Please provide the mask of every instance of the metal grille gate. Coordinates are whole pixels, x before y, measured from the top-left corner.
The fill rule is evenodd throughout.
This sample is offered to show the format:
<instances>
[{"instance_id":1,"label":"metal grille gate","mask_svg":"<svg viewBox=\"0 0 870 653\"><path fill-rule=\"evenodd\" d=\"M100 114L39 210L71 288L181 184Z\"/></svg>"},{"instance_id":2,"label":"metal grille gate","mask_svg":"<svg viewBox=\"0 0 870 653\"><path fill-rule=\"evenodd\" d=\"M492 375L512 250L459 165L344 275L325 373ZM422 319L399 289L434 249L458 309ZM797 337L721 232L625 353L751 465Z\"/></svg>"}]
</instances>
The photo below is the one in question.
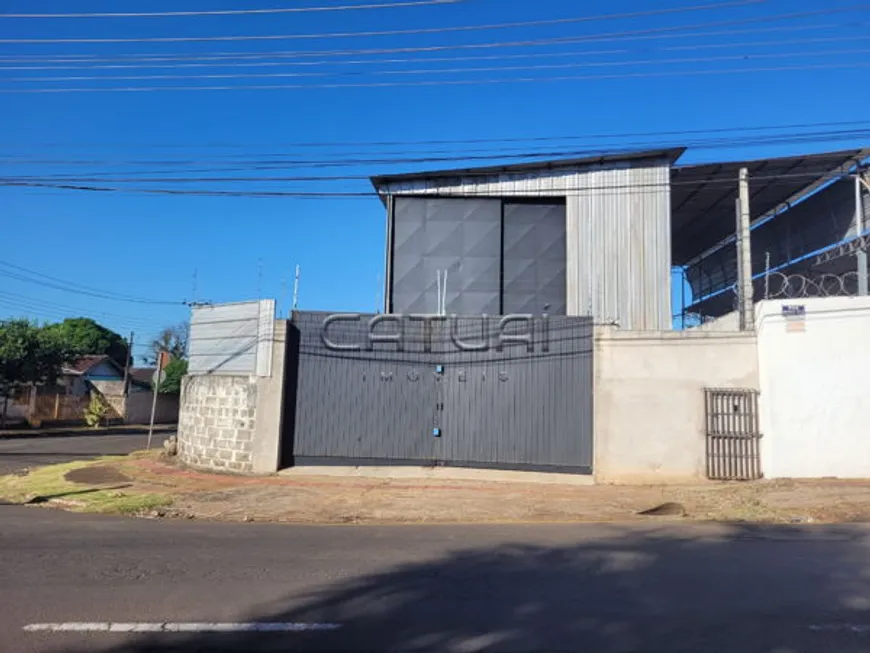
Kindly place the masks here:
<instances>
[{"instance_id":1,"label":"metal grille gate","mask_svg":"<svg viewBox=\"0 0 870 653\"><path fill-rule=\"evenodd\" d=\"M285 409L284 464L420 464L592 472L592 321L581 317L452 317L346 315L337 320L328 313L301 312L294 314L288 339L288 395Z\"/></svg>"},{"instance_id":2,"label":"metal grille gate","mask_svg":"<svg viewBox=\"0 0 870 653\"><path fill-rule=\"evenodd\" d=\"M707 456L707 478L717 480L756 480L762 477L760 454L760 430L758 412L758 391L751 389L726 389L706 388L705 393Z\"/></svg>"}]
</instances>

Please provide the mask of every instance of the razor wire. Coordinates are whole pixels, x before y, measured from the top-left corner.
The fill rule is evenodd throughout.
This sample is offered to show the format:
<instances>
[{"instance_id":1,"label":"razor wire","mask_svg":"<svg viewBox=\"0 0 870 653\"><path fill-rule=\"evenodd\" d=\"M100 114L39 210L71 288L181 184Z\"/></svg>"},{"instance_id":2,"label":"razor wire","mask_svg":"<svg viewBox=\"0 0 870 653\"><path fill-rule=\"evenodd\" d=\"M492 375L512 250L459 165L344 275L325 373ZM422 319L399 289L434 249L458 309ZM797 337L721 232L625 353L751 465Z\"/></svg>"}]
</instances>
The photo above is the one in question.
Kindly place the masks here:
<instances>
[{"instance_id":1,"label":"razor wire","mask_svg":"<svg viewBox=\"0 0 870 653\"><path fill-rule=\"evenodd\" d=\"M849 271L841 274L825 273L812 274L796 273L770 272L764 278L764 299L794 299L820 297L849 296L858 296L859 276L857 271Z\"/></svg>"}]
</instances>

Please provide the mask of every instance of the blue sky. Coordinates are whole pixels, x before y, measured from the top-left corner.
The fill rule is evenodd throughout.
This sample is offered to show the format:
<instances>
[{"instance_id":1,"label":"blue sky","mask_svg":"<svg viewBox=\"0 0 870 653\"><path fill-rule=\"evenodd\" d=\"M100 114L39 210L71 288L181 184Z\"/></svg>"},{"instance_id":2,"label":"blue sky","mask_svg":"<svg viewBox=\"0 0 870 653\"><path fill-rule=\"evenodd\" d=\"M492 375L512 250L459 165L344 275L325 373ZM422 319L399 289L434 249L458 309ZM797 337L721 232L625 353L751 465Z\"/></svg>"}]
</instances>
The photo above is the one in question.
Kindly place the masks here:
<instances>
[{"instance_id":1,"label":"blue sky","mask_svg":"<svg viewBox=\"0 0 870 653\"><path fill-rule=\"evenodd\" d=\"M723 134L593 138L602 134L651 133L856 120L859 129L870 97L865 68L806 68L866 61L870 45L868 9L718 28L691 29L668 38L613 39L612 34L855 6L853 1L769 0L710 10L522 28L413 35L227 42L43 44L0 43L0 89L227 84L234 90L121 93L5 93L0 96L0 177L67 175L103 179L158 171L157 177L237 175L367 175L465 164L382 164L224 172L233 157L249 162L277 156L292 160L417 157L438 150L458 157L472 148L496 154L517 144L370 146L360 142L572 137L548 144L558 150L673 143L722 138ZM196 299L220 302L271 296L288 305L294 265L301 265L300 308L373 311L379 296L384 252L384 212L377 198L276 198L175 196L0 187L1 261L113 293L181 302L192 298L196 270ZM566 0L469 0L453 4L389 9L253 16L126 19L0 19L0 39L124 38L233 35L309 34L441 27L599 15L703 5L701 0L628 1L616 5ZM140 54L189 56L216 53L420 47L595 36L598 42L398 55L346 55L343 59L509 55L512 59L414 63L337 64L327 67L182 68L87 70L12 70L14 57L81 55L100 57ZM62 291L0 275L0 315L55 319L74 314L92 315L123 334L135 329L140 340L187 316L185 307L101 299ZM182 3L5 0L2 12L155 11L360 4L364 2L186 0ZM558 75L611 75L615 78L493 84L244 90L243 84L271 84L548 77ZM859 141L822 139L802 144L720 146L688 152L683 161L738 159L865 145ZM326 77L201 80L15 81L34 77L268 73L326 71ZM369 192L366 180L183 184L184 188ZM574 68L371 76L370 71L556 64ZM712 74L723 69L794 65L795 70ZM704 71L703 75L631 76L638 73ZM710 60L715 57L761 56L760 60ZM330 147L300 147L302 142L344 143ZM562 54L522 60L528 53ZM743 138L753 133L733 132L724 137ZM183 187L167 181L150 187Z\"/></svg>"}]
</instances>

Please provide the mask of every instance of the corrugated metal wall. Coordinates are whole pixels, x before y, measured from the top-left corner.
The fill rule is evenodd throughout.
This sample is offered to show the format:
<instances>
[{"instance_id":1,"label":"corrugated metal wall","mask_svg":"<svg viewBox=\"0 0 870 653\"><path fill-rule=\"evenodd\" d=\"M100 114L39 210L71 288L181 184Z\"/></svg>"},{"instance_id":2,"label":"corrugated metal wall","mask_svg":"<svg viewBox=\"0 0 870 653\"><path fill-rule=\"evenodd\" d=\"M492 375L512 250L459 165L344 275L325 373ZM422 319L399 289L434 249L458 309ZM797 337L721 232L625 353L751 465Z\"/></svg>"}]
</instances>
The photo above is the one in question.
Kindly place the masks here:
<instances>
[{"instance_id":1,"label":"corrugated metal wall","mask_svg":"<svg viewBox=\"0 0 870 653\"><path fill-rule=\"evenodd\" d=\"M451 178L439 177L392 183L381 189L383 193L469 197L481 196L509 198L566 197L567 271L567 311L569 315L592 315L597 321L617 321L624 330L672 329L671 292L670 163L663 159L588 165L575 169L509 174L505 173Z\"/></svg>"},{"instance_id":2,"label":"corrugated metal wall","mask_svg":"<svg viewBox=\"0 0 870 653\"><path fill-rule=\"evenodd\" d=\"M517 468L563 469L589 473L592 463L592 321L588 318L553 317L533 320L531 344L509 343L498 350L499 318L465 318L454 321L426 322L402 319L403 345L376 343L370 351L366 346L370 315L331 324L326 332L329 340L341 346L360 344L362 349L336 351L323 343L324 313L296 313L290 328L294 352L287 354L296 397L287 414L285 448L291 449L296 462L345 464L386 463L447 464ZM518 323L504 327L506 334L529 334L528 324ZM485 350L469 351L455 344L454 337L469 347L489 342ZM378 330L396 334L398 323L379 325ZM432 429L441 429L437 438Z\"/></svg>"},{"instance_id":3,"label":"corrugated metal wall","mask_svg":"<svg viewBox=\"0 0 870 653\"><path fill-rule=\"evenodd\" d=\"M569 314L591 314L601 321L616 321L621 328L631 330L663 330L672 328L671 299L671 247L669 170L667 166L615 169L587 173L585 182L593 189L569 194L567 200L567 243L568 263L567 298Z\"/></svg>"},{"instance_id":4,"label":"corrugated metal wall","mask_svg":"<svg viewBox=\"0 0 870 653\"><path fill-rule=\"evenodd\" d=\"M262 300L257 301L201 306L194 307L191 311L189 342L189 374L249 374L267 377L271 375L272 344L274 339L275 315L275 300Z\"/></svg>"}]
</instances>

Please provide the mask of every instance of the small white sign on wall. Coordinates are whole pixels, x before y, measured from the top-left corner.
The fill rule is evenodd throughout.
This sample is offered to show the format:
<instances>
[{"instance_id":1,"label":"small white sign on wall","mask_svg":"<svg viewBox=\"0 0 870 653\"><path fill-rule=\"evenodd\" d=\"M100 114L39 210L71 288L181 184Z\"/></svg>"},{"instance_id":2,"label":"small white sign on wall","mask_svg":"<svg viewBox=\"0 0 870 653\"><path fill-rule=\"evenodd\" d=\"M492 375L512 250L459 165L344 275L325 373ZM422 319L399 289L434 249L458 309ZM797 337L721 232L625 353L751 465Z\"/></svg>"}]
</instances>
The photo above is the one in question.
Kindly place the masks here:
<instances>
[{"instance_id":1,"label":"small white sign on wall","mask_svg":"<svg viewBox=\"0 0 870 653\"><path fill-rule=\"evenodd\" d=\"M803 333L806 329L806 309L805 305L783 305L781 309L782 316L786 320L786 333Z\"/></svg>"}]
</instances>

